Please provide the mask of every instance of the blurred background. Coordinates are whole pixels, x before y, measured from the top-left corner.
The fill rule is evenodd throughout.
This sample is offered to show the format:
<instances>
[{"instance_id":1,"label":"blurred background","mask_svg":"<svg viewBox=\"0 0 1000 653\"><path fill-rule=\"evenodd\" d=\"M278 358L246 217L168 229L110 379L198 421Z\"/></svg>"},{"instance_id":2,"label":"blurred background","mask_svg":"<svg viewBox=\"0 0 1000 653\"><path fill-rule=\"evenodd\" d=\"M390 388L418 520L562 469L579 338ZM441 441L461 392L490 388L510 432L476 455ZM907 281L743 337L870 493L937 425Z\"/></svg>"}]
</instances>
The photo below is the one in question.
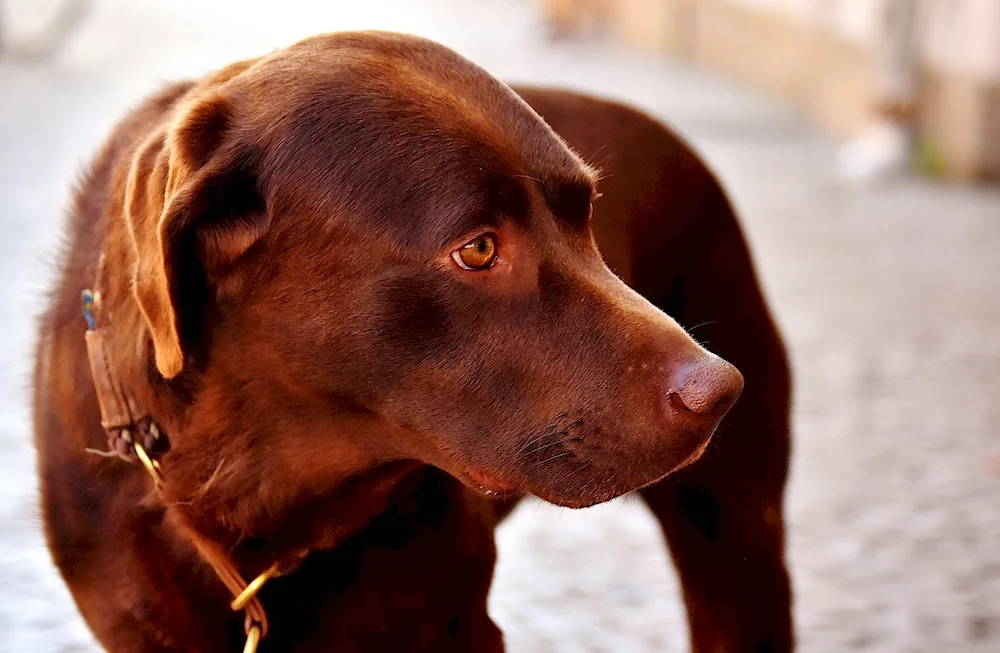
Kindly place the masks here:
<instances>
[{"instance_id":1,"label":"blurred background","mask_svg":"<svg viewBox=\"0 0 1000 653\"><path fill-rule=\"evenodd\" d=\"M1000 652L1000 190L1000 2L993 0L377 0L314 2L298 0L0 0L0 272L5 296L0 355L0 650L36 652L96 650L44 548L37 510L28 386L36 315L42 306L72 181L120 115L165 81L204 74L233 60L260 54L317 32L372 27L418 33L450 45L505 80L555 85L626 100L679 129L717 172L743 219L769 297L788 343L795 367L794 450L788 496L789 543L800 651ZM528 501L500 529L500 561L490 606L512 653L683 651L687 646L682 604L658 529L638 499L628 498L579 513Z\"/></svg>"}]
</instances>

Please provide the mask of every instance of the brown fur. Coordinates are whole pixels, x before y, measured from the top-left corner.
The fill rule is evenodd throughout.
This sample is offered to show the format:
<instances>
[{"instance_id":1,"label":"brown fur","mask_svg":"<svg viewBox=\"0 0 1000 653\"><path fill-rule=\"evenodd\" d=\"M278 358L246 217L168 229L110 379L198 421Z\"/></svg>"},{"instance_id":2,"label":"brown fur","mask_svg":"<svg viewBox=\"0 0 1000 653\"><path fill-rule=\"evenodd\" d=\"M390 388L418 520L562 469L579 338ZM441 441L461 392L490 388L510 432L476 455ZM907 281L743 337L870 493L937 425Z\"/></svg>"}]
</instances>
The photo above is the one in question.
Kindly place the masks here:
<instances>
[{"instance_id":1,"label":"brown fur","mask_svg":"<svg viewBox=\"0 0 1000 653\"><path fill-rule=\"evenodd\" d=\"M788 376L783 349L762 300L737 222L717 182L690 150L663 127L627 107L569 93L507 87L446 48L412 37L370 32L323 35L259 59L235 64L198 82L175 85L145 102L117 127L76 194L60 280L42 322L35 377L35 423L46 530L54 558L90 627L109 651L240 650L242 617L228 609L229 595L192 543L207 540L223 548L247 579L278 560L287 571L260 594L271 623L262 651L501 651L503 640L484 609L495 557L492 529L523 492L569 507L589 506L639 488L661 522L681 574L696 651L790 650L789 587L782 554L782 495L788 455ZM160 457L167 483L159 496L140 466L84 453L105 443L85 354L79 292L93 283L100 253L107 258L103 313L116 370L127 392L166 432L170 448ZM468 272L455 265L449 253L484 231L495 234L500 258L488 271ZM735 368L701 348L668 313L743 371L747 387L703 460L692 466L744 384Z\"/></svg>"}]
</instances>

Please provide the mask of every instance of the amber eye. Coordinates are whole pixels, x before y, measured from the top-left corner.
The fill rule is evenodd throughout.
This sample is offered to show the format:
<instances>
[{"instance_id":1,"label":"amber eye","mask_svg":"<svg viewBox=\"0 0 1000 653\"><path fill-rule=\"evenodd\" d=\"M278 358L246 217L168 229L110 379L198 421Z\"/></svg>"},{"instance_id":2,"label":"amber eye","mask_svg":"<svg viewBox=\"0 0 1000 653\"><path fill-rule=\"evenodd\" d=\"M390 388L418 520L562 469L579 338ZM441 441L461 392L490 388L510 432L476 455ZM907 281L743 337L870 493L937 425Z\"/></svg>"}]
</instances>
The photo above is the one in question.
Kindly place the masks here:
<instances>
[{"instance_id":1,"label":"amber eye","mask_svg":"<svg viewBox=\"0 0 1000 653\"><path fill-rule=\"evenodd\" d=\"M453 260L463 269L476 271L486 269L492 266L496 258L496 244L493 235L481 235L452 253Z\"/></svg>"}]
</instances>

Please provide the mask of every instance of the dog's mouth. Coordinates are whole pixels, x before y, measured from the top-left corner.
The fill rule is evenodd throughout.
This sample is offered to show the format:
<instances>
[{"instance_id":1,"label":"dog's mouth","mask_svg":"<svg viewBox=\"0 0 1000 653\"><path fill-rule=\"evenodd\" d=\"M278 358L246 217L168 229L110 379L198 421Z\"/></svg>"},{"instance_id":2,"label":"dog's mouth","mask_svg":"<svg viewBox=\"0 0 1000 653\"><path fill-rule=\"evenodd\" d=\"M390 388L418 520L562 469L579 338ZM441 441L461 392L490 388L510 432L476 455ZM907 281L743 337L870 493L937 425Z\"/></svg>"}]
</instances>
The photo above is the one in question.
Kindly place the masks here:
<instances>
[{"instance_id":1,"label":"dog's mouth","mask_svg":"<svg viewBox=\"0 0 1000 653\"><path fill-rule=\"evenodd\" d=\"M623 461L615 464L605 455L598 458L574 455L552 456L544 460L545 466L532 465L526 470L508 471L487 470L482 466L466 464L457 465L452 474L467 487L482 496L493 500L530 494L553 504L573 508L587 507L608 501L657 482L667 476L691 465L701 458L710 445L715 428L708 432L690 433L684 451L675 451L665 459L642 459L640 465L630 465Z\"/></svg>"}]
</instances>

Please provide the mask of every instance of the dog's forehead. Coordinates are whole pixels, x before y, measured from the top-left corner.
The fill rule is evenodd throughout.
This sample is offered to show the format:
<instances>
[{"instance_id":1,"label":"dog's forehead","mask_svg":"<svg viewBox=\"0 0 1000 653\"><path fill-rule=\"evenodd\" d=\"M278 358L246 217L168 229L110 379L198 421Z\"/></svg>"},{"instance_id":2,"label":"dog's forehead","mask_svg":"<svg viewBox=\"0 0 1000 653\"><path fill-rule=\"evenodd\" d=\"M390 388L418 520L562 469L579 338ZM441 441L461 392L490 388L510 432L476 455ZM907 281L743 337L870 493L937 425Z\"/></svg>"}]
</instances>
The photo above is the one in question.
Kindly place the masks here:
<instances>
[{"instance_id":1,"label":"dog's forehead","mask_svg":"<svg viewBox=\"0 0 1000 653\"><path fill-rule=\"evenodd\" d=\"M402 118L409 128L419 127L406 119L415 112L425 119L424 127L454 128L490 141L491 146L504 150L532 172L575 172L581 165L579 160L552 132L540 117L511 89L480 67L443 45L420 37L382 32L348 32L317 37L294 46L289 53L290 64L312 72L305 80L307 88L312 81L311 99L330 102L326 108L333 112L350 108L351 95L371 101L371 114L359 116L363 120L382 121Z\"/></svg>"},{"instance_id":2,"label":"dog's forehead","mask_svg":"<svg viewBox=\"0 0 1000 653\"><path fill-rule=\"evenodd\" d=\"M264 121L274 126L276 146L271 147L268 172L281 190L295 192L298 200L327 205L330 211L370 217L408 242L421 235L430 243L454 231L453 222L489 209L498 195L517 203L517 187L510 181L520 179L538 183L544 192L568 188L588 196L594 174L517 94L481 69L443 46L415 37L366 33L325 37L296 46L271 62L258 97L268 97L270 114Z\"/></svg>"}]
</instances>

